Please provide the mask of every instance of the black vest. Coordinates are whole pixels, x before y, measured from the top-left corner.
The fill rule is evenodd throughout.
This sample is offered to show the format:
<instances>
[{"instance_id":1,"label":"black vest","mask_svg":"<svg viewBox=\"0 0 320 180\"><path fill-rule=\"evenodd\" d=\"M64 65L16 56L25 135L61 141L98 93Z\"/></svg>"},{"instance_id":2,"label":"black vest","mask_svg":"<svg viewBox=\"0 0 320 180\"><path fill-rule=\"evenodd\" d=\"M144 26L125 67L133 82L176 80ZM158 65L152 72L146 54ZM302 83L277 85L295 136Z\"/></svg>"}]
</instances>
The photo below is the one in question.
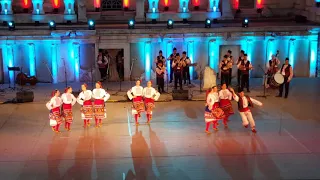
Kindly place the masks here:
<instances>
[{"instance_id":1,"label":"black vest","mask_svg":"<svg viewBox=\"0 0 320 180\"><path fill-rule=\"evenodd\" d=\"M222 69L224 68L228 65L228 61L225 62L223 59L221 67L221 73L224 74L229 74L229 69L227 70Z\"/></svg>"},{"instance_id":2,"label":"black vest","mask_svg":"<svg viewBox=\"0 0 320 180\"><path fill-rule=\"evenodd\" d=\"M244 60L242 60L241 63L242 66L245 66L245 70L241 70L243 74L249 74L250 61L247 60L247 62L245 65Z\"/></svg>"},{"instance_id":3,"label":"black vest","mask_svg":"<svg viewBox=\"0 0 320 180\"><path fill-rule=\"evenodd\" d=\"M290 75L290 69L291 65L289 63L285 70L285 77L289 77ZM283 64L281 68L280 73L282 74L283 69L285 64Z\"/></svg>"}]
</instances>

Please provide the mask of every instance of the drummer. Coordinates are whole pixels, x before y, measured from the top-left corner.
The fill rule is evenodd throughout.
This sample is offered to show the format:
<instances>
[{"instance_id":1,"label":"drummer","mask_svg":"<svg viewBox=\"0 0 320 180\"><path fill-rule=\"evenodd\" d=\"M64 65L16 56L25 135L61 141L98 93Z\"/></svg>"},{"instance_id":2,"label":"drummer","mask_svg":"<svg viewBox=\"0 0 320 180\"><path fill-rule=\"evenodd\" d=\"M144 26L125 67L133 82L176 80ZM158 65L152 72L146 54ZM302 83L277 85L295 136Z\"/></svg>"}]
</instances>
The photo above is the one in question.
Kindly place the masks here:
<instances>
[{"instance_id":1,"label":"drummer","mask_svg":"<svg viewBox=\"0 0 320 180\"><path fill-rule=\"evenodd\" d=\"M283 86L285 86L285 98L287 98L288 97L290 81L292 80L293 76L293 71L292 67L289 63L289 58L286 58L285 60L285 64L283 64L280 70L280 72L284 77L284 83L281 84L279 88L279 95L276 97L282 97L283 90Z\"/></svg>"},{"instance_id":2,"label":"drummer","mask_svg":"<svg viewBox=\"0 0 320 180\"><path fill-rule=\"evenodd\" d=\"M269 88L270 84L270 81L273 75L275 75L278 71L279 70L278 67L280 63L280 60L274 55L272 55L270 60L268 62L266 66L267 68L267 83L266 88Z\"/></svg>"}]
</instances>

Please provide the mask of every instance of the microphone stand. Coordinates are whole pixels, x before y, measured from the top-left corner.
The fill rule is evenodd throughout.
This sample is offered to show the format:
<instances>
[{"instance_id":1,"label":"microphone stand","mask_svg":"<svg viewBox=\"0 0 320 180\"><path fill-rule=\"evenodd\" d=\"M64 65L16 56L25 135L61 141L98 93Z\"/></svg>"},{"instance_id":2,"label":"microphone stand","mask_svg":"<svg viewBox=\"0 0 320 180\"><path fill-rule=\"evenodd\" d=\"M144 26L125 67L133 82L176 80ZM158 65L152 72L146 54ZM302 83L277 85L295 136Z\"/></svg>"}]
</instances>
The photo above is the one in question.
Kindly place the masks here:
<instances>
[{"instance_id":1,"label":"microphone stand","mask_svg":"<svg viewBox=\"0 0 320 180\"><path fill-rule=\"evenodd\" d=\"M68 86L67 78L67 74L65 62L64 58L62 58L64 64L64 68L65 82L65 88L69 87Z\"/></svg>"},{"instance_id":2,"label":"microphone stand","mask_svg":"<svg viewBox=\"0 0 320 180\"><path fill-rule=\"evenodd\" d=\"M264 70L260 65L258 66L260 70L264 73L264 86L263 95L259 95L256 97L260 97L267 98L266 91L266 86L267 72L266 74Z\"/></svg>"}]
</instances>

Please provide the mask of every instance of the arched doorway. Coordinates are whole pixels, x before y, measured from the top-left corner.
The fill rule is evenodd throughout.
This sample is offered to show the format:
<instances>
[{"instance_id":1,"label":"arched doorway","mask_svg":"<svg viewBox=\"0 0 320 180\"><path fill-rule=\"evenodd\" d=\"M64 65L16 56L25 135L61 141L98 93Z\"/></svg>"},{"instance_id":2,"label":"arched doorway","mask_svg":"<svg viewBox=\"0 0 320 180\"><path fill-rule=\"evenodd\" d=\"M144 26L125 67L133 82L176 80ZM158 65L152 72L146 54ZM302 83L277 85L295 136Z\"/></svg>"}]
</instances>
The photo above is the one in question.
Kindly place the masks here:
<instances>
[{"instance_id":1,"label":"arched doorway","mask_svg":"<svg viewBox=\"0 0 320 180\"><path fill-rule=\"evenodd\" d=\"M102 0L102 5L101 3L102 11L113 10L122 10L123 8L123 4L122 0Z\"/></svg>"}]
</instances>

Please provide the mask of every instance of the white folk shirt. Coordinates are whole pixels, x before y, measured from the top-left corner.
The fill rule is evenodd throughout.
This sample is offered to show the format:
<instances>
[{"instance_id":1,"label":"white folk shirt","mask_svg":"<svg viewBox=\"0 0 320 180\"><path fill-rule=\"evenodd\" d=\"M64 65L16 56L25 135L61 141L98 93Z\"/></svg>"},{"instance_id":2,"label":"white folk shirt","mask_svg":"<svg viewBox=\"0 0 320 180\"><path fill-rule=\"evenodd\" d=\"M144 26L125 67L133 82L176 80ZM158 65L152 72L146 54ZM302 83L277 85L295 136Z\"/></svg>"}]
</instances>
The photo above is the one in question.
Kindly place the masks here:
<instances>
[{"instance_id":1,"label":"white folk shirt","mask_svg":"<svg viewBox=\"0 0 320 180\"><path fill-rule=\"evenodd\" d=\"M132 100L134 96L143 96L143 87L141 86L135 86L131 88L127 93L129 99Z\"/></svg>"},{"instance_id":2,"label":"white folk shirt","mask_svg":"<svg viewBox=\"0 0 320 180\"><path fill-rule=\"evenodd\" d=\"M107 65L109 62L109 60L106 56L101 56L99 54L98 59L98 64L104 64ZM103 57L104 61L104 63L103 63L102 58Z\"/></svg>"},{"instance_id":3,"label":"white folk shirt","mask_svg":"<svg viewBox=\"0 0 320 180\"><path fill-rule=\"evenodd\" d=\"M245 67L246 65L248 61L249 60L243 60L244 64ZM249 70L253 69L252 68L252 64L250 62L249 66ZM241 62L237 65L238 69L241 65Z\"/></svg>"},{"instance_id":4,"label":"white folk shirt","mask_svg":"<svg viewBox=\"0 0 320 180\"><path fill-rule=\"evenodd\" d=\"M231 100L232 98L232 93L227 89L223 90L220 90L219 93L219 98L222 99L227 99Z\"/></svg>"},{"instance_id":5,"label":"white folk shirt","mask_svg":"<svg viewBox=\"0 0 320 180\"><path fill-rule=\"evenodd\" d=\"M90 90L85 90L87 91L82 91L79 95L77 99L77 102L81 105L83 105L83 102L89 100L91 100L92 96L92 91Z\"/></svg>"},{"instance_id":6,"label":"white folk shirt","mask_svg":"<svg viewBox=\"0 0 320 180\"><path fill-rule=\"evenodd\" d=\"M143 90L143 96L146 98L151 98L157 101L160 96L160 93L156 91L153 87L145 87Z\"/></svg>"},{"instance_id":7,"label":"white folk shirt","mask_svg":"<svg viewBox=\"0 0 320 180\"><path fill-rule=\"evenodd\" d=\"M246 96L243 96L242 99L243 104L243 108L247 108L248 106L248 101ZM250 97L249 97L252 103L258 105L258 106L262 106L262 103L261 102ZM233 97L237 103L239 101L239 97L237 95L233 95Z\"/></svg>"},{"instance_id":8,"label":"white folk shirt","mask_svg":"<svg viewBox=\"0 0 320 180\"><path fill-rule=\"evenodd\" d=\"M209 107L209 109L212 109L213 105L217 102L219 102L219 96L217 92L213 92L215 93L209 93L207 97L206 102Z\"/></svg>"},{"instance_id":9,"label":"white folk shirt","mask_svg":"<svg viewBox=\"0 0 320 180\"><path fill-rule=\"evenodd\" d=\"M46 107L50 110L61 106L62 105L62 101L60 97L54 97L56 96L52 97L48 103L47 102Z\"/></svg>"},{"instance_id":10,"label":"white folk shirt","mask_svg":"<svg viewBox=\"0 0 320 180\"><path fill-rule=\"evenodd\" d=\"M292 79L293 75L292 65L290 68L290 75L288 79L290 81ZM284 77L285 75L285 69L289 66L285 64L284 65L281 73ZM281 69L280 68L280 70L281 70Z\"/></svg>"},{"instance_id":11,"label":"white folk shirt","mask_svg":"<svg viewBox=\"0 0 320 180\"><path fill-rule=\"evenodd\" d=\"M92 97L95 99L102 99L106 102L110 97L110 93L109 95L105 90L100 88L101 89L94 89L92 93Z\"/></svg>"},{"instance_id":12,"label":"white folk shirt","mask_svg":"<svg viewBox=\"0 0 320 180\"><path fill-rule=\"evenodd\" d=\"M69 93L66 93L62 94L61 98L64 104L72 104L72 106L76 103L76 99L73 94Z\"/></svg>"}]
</instances>

